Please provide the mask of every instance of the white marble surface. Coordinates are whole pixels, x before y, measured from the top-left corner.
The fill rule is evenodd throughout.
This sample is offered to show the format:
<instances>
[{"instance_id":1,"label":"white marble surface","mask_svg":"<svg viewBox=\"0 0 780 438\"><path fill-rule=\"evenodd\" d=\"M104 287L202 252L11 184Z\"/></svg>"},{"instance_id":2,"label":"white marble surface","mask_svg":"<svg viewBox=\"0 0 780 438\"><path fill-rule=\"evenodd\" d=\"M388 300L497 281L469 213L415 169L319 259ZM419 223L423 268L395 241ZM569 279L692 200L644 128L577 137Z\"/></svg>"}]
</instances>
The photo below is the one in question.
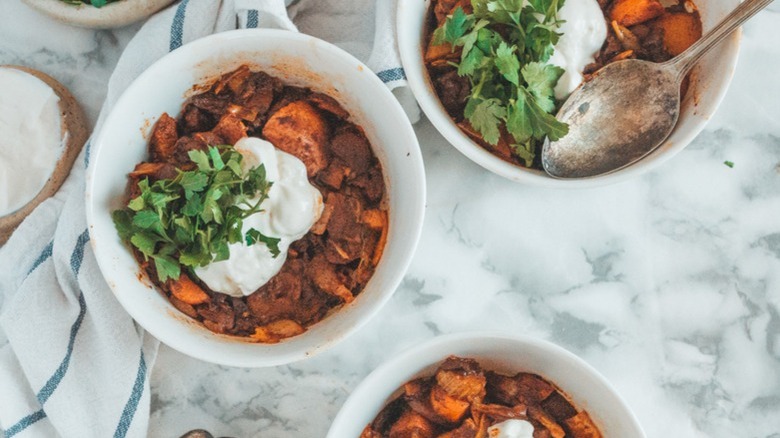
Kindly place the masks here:
<instances>
[{"instance_id":1,"label":"white marble surface","mask_svg":"<svg viewBox=\"0 0 780 438\"><path fill-rule=\"evenodd\" d=\"M650 437L780 437L780 80L780 12L765 11L746 27L740 63L728 96L704 133L687 149L656 172L620 185L585 191L552 191L517 185L487 173L452 149L425 120L416 126L426 162L429 201L422 240L409 273L393 299L368 326L332 350L305 362L269 369L234 369L203 363L162 346L151 376L153 393L150 437L172 437L199 426L219 435L278 437L323 437L332 418L351 391L372 369L399 351L441 333L478 329L493 329L530 334L554 341L583 357L603 373L632 406ZM0 1L0 63L24 64L44 71L66 84L83 104L93 124L101 107L111 69L138 26L114 31L91 31L69 28L41 17L16 0ZM735 162L733 170L722 163L727 160Z\"/></svg>"}]
</instances>

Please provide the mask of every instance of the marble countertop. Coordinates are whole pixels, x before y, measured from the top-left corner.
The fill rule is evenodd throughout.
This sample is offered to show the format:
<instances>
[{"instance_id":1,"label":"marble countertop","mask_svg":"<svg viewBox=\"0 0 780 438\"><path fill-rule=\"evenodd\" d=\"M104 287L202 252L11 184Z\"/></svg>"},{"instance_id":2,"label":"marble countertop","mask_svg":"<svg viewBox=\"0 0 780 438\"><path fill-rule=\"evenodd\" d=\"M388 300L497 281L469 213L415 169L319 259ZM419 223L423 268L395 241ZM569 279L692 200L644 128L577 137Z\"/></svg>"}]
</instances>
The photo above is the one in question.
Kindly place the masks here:
<instances>
[{"instance_id":1,"label":"marble countertop","mask_svg":"<svg viewBox=\"0 0 780 438\"><path fill-rule=\"evenodd\" d=\"M515 184L489 174L457 152L424 120L416 126L427 168L428 202L422 240L409 272L392 300L372 322L340 345L310 360L269 369L228 368L195 360L162 346L151 375L152 396L150 437L173 437L193 428L206 428L216 435L279 437L323 437L345 398L371 370L401 350L441 333L485 329L527 334L554 341L584 358L606 376L634 409L649 437L780 437L780 80L780 12L765 11L745 27L740 61L732 86L720 110L692 145L658 170L623 184L583 191L551 191ZM17 0L0 2L0 64L22 64L42 70L67 85L84 106L92 124L96 120L114 64L139 25L109 32L76 29L44 19Z\"/></svg>"}]
</instances>

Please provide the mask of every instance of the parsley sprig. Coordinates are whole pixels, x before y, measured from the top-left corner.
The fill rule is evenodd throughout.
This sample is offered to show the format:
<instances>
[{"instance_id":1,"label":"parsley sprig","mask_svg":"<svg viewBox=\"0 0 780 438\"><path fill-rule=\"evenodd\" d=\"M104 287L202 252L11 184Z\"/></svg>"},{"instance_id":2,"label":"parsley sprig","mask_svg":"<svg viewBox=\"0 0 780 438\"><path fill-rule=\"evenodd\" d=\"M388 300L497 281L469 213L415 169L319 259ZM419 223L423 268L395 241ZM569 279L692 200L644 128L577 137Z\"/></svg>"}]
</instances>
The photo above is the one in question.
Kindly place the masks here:
<instances>
[{"instance_id":1,"label":"parsley sprig","mask_svg":"<svg viewBox=\"0 0 780 438\"><path fill-rule=\"evenodd\" d=\"M558 106L553 91L564 70L551 64L547 64L561 35L556 31L562 22L557 19L558 12L563 5L563 0L472 0L473 13L468 14L459 6L433 34L433 44L449 43L453 48L462 47L460 62L454 64L458 69L458 74L470 78L472 88L464 110L464 116L489 144L497 145L501 135L501 126L505 127L515 141L512 145L517 156L524 160L527 166L531 166L538 148L547 136L554 141L568 134L568 125L558 121L552 114Z\"/></svg>"},{"instance_id":2,"label":"parsley sprig","mask_svg":"<svg viewBox=\"0 0 780 438\"><path fill-rule=\"evenodd\" d=\"M241 242L251 245L261 242L267 246L274 257L278 256L280 239L267 236L253 228L243 234L243 223L246 218L261 211L261 205L268 197L272 182L267 181L265 168L262 164L243 173L241 166L242 156L231 146L209 147L207 151L194 150L189 152L189 158L197 166L192 170L177 169L177 177L170 179L162 179L152 182L145 178L136 182L141 194L129 200L127 207L113 212L112 216L120 238L139 250L146 260L153 259L160 282L179 278L182 268L189 269L205 266L209 263L228 259L230 255L229 244Z\"/></svg>"}]
</instances>

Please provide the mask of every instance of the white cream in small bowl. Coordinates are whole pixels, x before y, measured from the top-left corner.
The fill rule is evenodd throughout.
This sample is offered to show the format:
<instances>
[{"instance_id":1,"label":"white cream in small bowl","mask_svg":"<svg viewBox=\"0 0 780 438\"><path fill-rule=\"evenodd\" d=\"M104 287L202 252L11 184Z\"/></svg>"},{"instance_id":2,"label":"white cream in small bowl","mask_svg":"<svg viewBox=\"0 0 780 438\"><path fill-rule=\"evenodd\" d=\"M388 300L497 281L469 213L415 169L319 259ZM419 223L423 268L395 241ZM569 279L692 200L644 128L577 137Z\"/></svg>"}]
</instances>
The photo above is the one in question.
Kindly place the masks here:
<instances>
[{"instance_id":1,"label":"white cream in small bowl","mask_svg":"<svg viewBox=\"0 0 780 438\"><path fill-rule=\"evenodd\" d=\"M489 152L474 142L452 121L441 103L429 78L423 59L425 47L427 12L432 0L400 0L398 4L397 21L398 45L405 73L415 97L426 116L447 141L467 157L487 170L513 181L546 187L565 188L583 188L601 186L626 180L656 168L682 150L701 132L720 104L732 79L738 58L740 33L736 32L701 60L692 73L691 87L683 100L680 118L674 131L664 144L639 162L613 173L590 178L564 180L552 178L541 170L525 168L505 161ZM592 43L591 37L597 41L600 33L599 26L591 19L594 0L567 0L562 15L568 18L577 17L573 31ZM741 0L694 0L700 13L705 34L737 6ZM559 46L569 46L568 61L566 67L576 69L588 55L588 41L577 42L576 38L568 43L559 41ZM564 82L556 91L559 97L579 81L576 73L563 78Z\"/></svg>"},{"instance_id":2,"label":"white cream in small bowl","mask_svg":"<svg viewBox=\"0 0 780 438\"><path fill-rule=\"evenodd\" d=\"M0 217L10 215L27 204L39 193L51 176L64 148L66 138L63 130L59 96L55 93L54 89L40 79L26 72L11 68L0 68L0 147Z\"/></svg>"}]
</instances>

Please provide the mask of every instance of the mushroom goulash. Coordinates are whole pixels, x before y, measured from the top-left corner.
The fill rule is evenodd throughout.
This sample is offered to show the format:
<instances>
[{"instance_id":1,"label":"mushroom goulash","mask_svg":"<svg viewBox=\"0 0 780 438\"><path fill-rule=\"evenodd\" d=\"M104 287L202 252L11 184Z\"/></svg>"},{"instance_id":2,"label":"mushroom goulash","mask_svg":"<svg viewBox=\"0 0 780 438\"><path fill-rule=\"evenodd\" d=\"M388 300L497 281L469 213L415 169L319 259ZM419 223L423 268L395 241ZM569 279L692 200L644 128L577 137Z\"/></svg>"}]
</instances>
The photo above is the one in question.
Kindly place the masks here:
<instances>
[{"instance_id":1,"label":"mushroom goulash","mask_svg":"<svg viewBox=\"0 0 780 438\"><path fill-rule=\"evenodd\" d=\"M702 36L702 24L697 8L690 0L518 0L432 0L429 11L424 61L434 88L444 108L462 131L483 148L502 159L521 166L541 169L540 148L546 138L556 140L568 134L568 126L555 120L554 114L571 92L603 66L616 61L633 58L662 63L681 53ZM687 80L683 87L683 96L687 88Z\"/></svg>"},{"instance_id":2,"label":"mushroom goulash","mask_svg":"<svg viewBox=\"0 0 780 438\"><path fill-rule=\"evenodd\" d=\"M564 393L554 385L538 375L522 372L512 376L484 370L476 360L450 356L439 367L433 376L416 379L405 384L402 395L389 403L363 431L360 438L479 438L502 437L543 438L602 438L601 433L586 411L578 410Z\"/></svg>"},{"instance_id":3,"label":"mushroom goulash","mask_svg":"<svg viewBox=\"0 0 780 438\"><path fill-rule=\"evenodd\" d=\"M127 207L112 214L120 237L129 244L142 268L176 308L214 332L245 337L249 340L270 343L305 332L305 328L323 319L330 311L353 300L365 287L381 258L388 231L387 211L384 205L385 186L382 169L363 130L350 121L350 115L332 98L309 89L285 85L280 79L244 66L220 78L204 91L187 99L177 120L164 113L154 126L148 146L148 160L138 164L129 176Z\"/></svg>"}]
</instances>

